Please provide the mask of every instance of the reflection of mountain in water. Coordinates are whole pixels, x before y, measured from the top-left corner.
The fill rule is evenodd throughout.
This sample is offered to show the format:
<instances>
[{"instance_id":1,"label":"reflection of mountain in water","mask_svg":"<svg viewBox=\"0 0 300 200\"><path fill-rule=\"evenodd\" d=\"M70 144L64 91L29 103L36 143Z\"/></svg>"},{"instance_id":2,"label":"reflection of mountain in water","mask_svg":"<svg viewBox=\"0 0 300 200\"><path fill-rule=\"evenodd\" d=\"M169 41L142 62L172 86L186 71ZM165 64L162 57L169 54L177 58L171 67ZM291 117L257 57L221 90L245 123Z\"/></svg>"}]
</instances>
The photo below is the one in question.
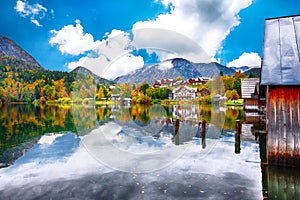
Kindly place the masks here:
<instances>
[{"instance_id":1,"label":"reflection of mountain in water","mask_svg":"<svg viewBox=\"0 0 300 200\"><path fill-rule=\"evenodd\" d=\"M26 153L28 149L30 149L38 142L39 138L40 137L38 137L28 142L26 142L22 144L19 146L9 149L5 151L0 154L0 168L5 167L6 167L13 164L17 159Z\"/></svg>"},{"instance_id":2,"label":"reflection of mountain in water","mask_svg":"<svg viewBox=\"0 0 300 200\"><path fill-rule=\"evenodd\" d=\"M29 149L34 146L39 138L44 135L50 133L62 133L72 132L82 136L88 134L96 128L112 120L110 117L111 113L110 108L94 107L88 107L81 105L76 105L72 106L67 105L61 106L52 106L42 105L37 107L28 105L12 105L8 106L4 105L0 109L0 134L0 159L0 166L4 166L13 164L15 160L21 156Z\"/></svg>"},{"instance_id":3,"label":"reflection of mountain in water","mask_svg":"<svg viewBox=\"0 0 300 200\"><path fill-rule=\"evenodd\" d=\"M164 140L170 142L174 141L175 132L174 123L177 118L180 118L179 139L179 143L182 144L196 139L194 137L201 138L201 128L198 123L205 119L207 121L206 130L206 139L217 139L224 135L224 130L229 130L233 132L236 118L240 120L243 115L242 111L238 110L219 110L206 105L192 105L172 105L158 110L164 112L153 112L157 110L148 107L144 107L137 105L130 108L126 108L116 105L111 108L107 106L100 107L81 105L67 106L69 105L59 106L47 106L43 105L39 107L18 105L4 106L0 107L0 132L5 134L0 135L0 162L4 163L12 163L25 151L33 146L36 142L35 140L48 133L59 133L74 132L79 136L83 136L89 134L93 130L111 121L113 121L123 127L134 130L140 134L138 142L142 143L146 141L143 137L153 140ZM224 122L219 120L221 115L226 118ZM250 132L246 140L252 136ZM246 134L240 137L244 140ZM119 133L124 135L124 132Z\"/></svg>"},{"instance_id":4,"label":"reflection of mountain in water","mask_svg":"<svg viewBox=\"0 0 300 200\"><path fill-rule=\"evenodd\" d=\"M73 133L65 133L67 134L62 134L57 137L56 137L55 133L49 136L54 138L53 139L50 143L41 142L39 142L43 140L43 137L49 137L48 135L42 136L37 145L36 143L32 148L27 151L27 153L16 161L16 164L20 164L33 162L37 162L49 163L55 161L55 162L61 159L65 159L72 155L74 152L78 147L80 142L80 138Z\"/></svg>"},{"instance_id":5,"label":"reflection of mountain in water","mask_svg":"<svg viewBox=\"0 0 300 200\"><path fill-rule=\"evenodd\" d=\"M65 134L54 134L41 136L34 139L29 142L26 142L16 147L3 152L0 156L0 167L6 167L15 163L27 163L38 160L43 163L48 162L52 160L56 160L60 158L65 158L73 154L73 153L79 145L80 139L73 133L67 133Z\"/></svg>"}]
</instances>

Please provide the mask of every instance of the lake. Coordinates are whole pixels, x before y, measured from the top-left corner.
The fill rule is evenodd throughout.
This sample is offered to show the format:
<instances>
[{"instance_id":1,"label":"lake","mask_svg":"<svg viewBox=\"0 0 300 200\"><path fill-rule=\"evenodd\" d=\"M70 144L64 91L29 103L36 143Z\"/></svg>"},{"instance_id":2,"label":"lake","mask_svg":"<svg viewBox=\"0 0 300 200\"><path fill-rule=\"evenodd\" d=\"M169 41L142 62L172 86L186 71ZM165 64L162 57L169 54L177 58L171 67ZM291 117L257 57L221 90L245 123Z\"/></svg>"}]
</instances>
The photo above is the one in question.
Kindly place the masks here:
<instances>
[{"instance_id":1,"label":"lake","mask_svg":"<svg viewBox=\"0 0 300 200\"><path fill-rule=\"evenodd\" d=\"M266 146L267 136L265 132L264 118L253 113L246 113L239 107L219 107L202 104L183 104L166 106L157 105L147 106L135 105L126 107L118 105L103 106L85 105L36 106L26 105L1 105L0 114L0 199L157 199L262 199L268 197L272 199L295 199L300 196L300 172L296 169L275 167L266 165Z\"/></svg>"}]
</instances>

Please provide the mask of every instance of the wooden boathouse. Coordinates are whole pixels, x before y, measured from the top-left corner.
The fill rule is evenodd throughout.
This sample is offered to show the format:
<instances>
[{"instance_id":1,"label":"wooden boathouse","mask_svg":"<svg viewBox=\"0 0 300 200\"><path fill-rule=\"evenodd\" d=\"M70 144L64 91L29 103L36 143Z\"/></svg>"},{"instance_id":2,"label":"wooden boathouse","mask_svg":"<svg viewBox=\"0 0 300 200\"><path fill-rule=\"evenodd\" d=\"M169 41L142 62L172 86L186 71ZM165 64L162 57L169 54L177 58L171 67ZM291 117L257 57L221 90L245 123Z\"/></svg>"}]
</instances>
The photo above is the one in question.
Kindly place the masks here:
<instances>
[{"instance_id":1,"label":"wooden boathouse","mask_svg":"<svg viewBox=\"0 0 300 200\"><path fill-rule=\"evenodd\" d=\"M288 166L300 166L300 16L291 16L287 17L275 18L265 20L265 29L263 53L263 58L261 74L261 85L266 87L266 115L267 123L266 127L268 135L268 163L272 164Z\"/></svg>"},{"instance_id":2,"label":"wooden boathouse","mask_svg":"<svg viewBox=\"0 0 300 200\"><path fill-rule=\"evenodd\" d=\"M259 96L255 93L257 85L259 84L259 79L257 78L244 78L242 79L241 80L241 95L244 100L244 109L247 110L251 110L258 111L259 107Z\"/></svg>"}]
</instances>

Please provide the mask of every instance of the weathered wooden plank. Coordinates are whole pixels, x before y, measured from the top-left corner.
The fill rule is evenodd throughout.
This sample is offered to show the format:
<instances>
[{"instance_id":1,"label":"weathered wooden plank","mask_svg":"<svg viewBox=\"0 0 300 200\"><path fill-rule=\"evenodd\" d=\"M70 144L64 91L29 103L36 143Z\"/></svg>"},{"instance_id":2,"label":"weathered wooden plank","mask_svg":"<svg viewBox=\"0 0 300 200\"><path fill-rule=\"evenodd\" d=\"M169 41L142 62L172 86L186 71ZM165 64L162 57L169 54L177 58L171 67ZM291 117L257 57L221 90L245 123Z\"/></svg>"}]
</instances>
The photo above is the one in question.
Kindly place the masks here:
<instances>
[{"instance_id":1,"label":"weathered wooden plank","mask_svg":"<svg viewBox=\"0 0 300 200\"><path fill-rule=\"evenodd\" d=\"M269 136L268 137L268 160L270 164L276 164L290 166L300 166L300 143L299 145L300 137L300 110L299 106L300 98L300 86L269 86L268 90L267 99L267 128Z\"/></svg>"}]
</instances>

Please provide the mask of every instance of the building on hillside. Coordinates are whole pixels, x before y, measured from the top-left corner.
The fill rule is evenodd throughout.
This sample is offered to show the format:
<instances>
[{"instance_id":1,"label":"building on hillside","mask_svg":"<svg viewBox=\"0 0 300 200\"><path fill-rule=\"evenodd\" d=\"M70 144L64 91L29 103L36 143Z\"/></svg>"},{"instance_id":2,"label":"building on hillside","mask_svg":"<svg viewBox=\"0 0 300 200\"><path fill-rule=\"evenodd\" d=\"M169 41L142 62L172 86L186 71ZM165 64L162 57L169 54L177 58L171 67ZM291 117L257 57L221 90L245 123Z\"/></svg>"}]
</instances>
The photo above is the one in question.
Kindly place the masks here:
<instances>
[{"instance_id":1,"label":"building on hillside","mask_svg":"<svg viewBox=\"0 0 300 200\"><path fill-rule=\"evenodd\" d=\"M179 81L174 81L173 84L173 86L178 86L187 84L186 83L186 81L182 80L177 80Z\"/></svg>"},{"instance_id":2,"label":"building on hillside","mask_svg":"<svg viewBox=\"0 0 300 200\"><path fill-rule=\"evenodd\" d=\"M161 79L159 80L155 80L155 82L153 86L155 88L166 87L170 87L172 86L177 82L172 79Z\"/></svg>"},{"instance_id":3,"label":"building on hillside","mask_svg":"<svg viewBox=\"0 0 300 200\"><path fill-rule=\"evenodd\" d=\"M288 166L300 166L300 58L300 16L291 16L287 17L275 18L265 20L265 34L263 52L263 58L261 74L261 85L266 86L266 110L268 141L268 162L272 164L276 164Z\"/></svg>"},{"instance_id":4,"label":"building on hillside","mask_svg":"<svg viewBox=\"0 0 300 200\"><path fill-rule=\"evenodd\" d=\"M187 81L188 84L195 85L201 85L206 83L211 79L207 77L199 77L197 78L191 78L188 80Z\"/></svg>"},{"instance_id":5,"label":"building on hillside","mask_svg":"<svg viewBox=\"0 0 300 200\"><path fill-rule=\"evenodd\" d=\"M160 81L161 85L161 87L168 87L173 86L174 80L172 79L161 79L161 83Z\"/></svg>"},{"instance_id":6,"label":"building on hillside","mask_svg":"<svg viewBox=\"0 0 300 200\"><path fill-rule=\"evenodd\" d=\"M247 110L253 110L258 111L259 107L259 96L257 92L256 92L259 85L259 78L245 78L241 79L241 96L244 100L244 109Z\"/></svg>"},{"instance_id":7,"label":"building on hillside","mask_svg":"<svg viewBox=\"0 0 300 200\"><path fill-rule=\"evenodd\" d=\"M187 86L181 86L176 88L175 88L172 93L173 95L173 99L178 100L191 100L196 99L197 88L191 88Z\"/></svg>"},{"instance_id":8,"label":"building on hillside","mask_svg":"<svg viewBox=\"0 0 300 200\"><path fill-rule=\"evenodd\" d=\"M161 87L161 83L160 80L156 80L154 84L153 83L153 88L160 88Z\"/></svg>"},{"instance_id":9,"label":"building on hillside","mask_svg":"<svg viewBox=\"0 0 300 200\"><path fill-rule=\"evenodd\" d=\"M208 77L200 77L196 78L191 78L185 81L183 80L177 80L177 81L173 79L165 79L155 80L155 83L153 85L154 88L167 87L177 86L188 85L201 85L207 83L207 82L212 79Z\"/></svg>"}]
</instances>

